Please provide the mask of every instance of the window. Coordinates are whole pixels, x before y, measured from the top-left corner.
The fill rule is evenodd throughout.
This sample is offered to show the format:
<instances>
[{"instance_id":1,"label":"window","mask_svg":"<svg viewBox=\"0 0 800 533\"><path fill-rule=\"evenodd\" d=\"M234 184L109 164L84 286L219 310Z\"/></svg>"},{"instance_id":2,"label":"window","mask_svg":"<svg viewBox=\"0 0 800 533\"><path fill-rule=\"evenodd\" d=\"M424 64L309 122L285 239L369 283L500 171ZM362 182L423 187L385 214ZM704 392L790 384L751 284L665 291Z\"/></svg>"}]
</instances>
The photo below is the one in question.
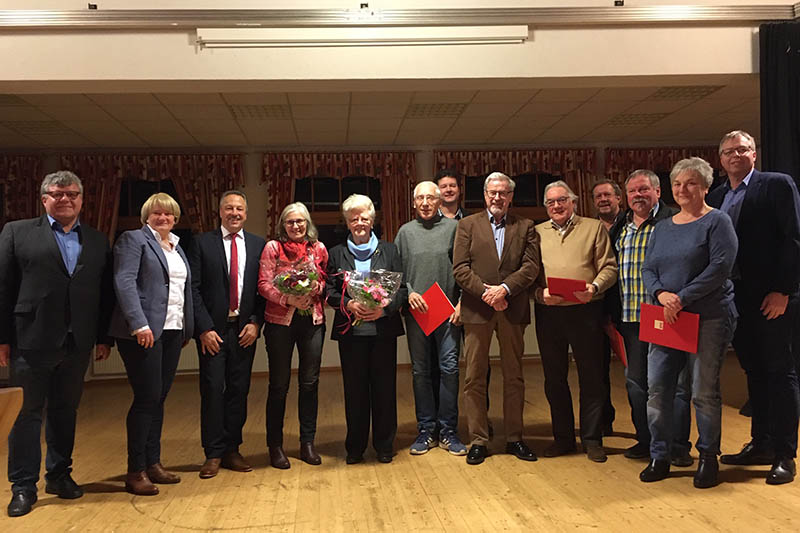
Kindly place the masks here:
<instances>
[{"instance_id":1,"label":"window","mask_svg":"<svg viewBox=\"0 0 800 533\"><path fill-rule=\"evenodd\" d=\"M141 228L142 224L140 218L142 206L151 195L159 192L163 192L173 197L178 203L181 209L181 216L173 231L180 239L180 245L187 254L191 245L191 226L172 180L150 181L131 179L125 179L121 184L118 217L118 222L115 238L125 231Z\"/></svg>"}]
</instances>

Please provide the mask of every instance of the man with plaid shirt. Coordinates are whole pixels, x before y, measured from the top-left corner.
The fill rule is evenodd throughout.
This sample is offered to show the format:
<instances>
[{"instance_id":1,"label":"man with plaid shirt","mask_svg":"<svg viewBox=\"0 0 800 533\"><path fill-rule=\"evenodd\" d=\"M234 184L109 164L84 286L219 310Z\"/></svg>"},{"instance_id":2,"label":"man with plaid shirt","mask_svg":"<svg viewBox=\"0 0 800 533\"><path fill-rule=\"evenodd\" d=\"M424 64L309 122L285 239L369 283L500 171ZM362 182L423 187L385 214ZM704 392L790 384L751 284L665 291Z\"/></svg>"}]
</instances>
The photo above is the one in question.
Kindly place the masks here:
<instances>
[{"instance_id":1,"label":"man with plaid shirt","mask_svg":"<svg viewBox=\"0 0 800 533\"><path fill-rule=\"evenodd\" d=\"M647 421L648 388L647 383L647 357L649 344L639 340L640 305L648 299L641 275L647 246L655 224L674 215L677 211L660 200L660 181L657 175L649 170L638 169L630 173L625 183L625 188L629 207L624 217L620 217L609 230L612 244L616 254L619 267L618 283L621 306L608 306L617 312L613 318L624 340L627 357L626 384L632 417L636 432L637 444L625 450L625 457L633 459L649 457L650 433ZM685 386L685 371L681 377L675 401L676 438L673 447L673 463L677 466L688 466L693 463L689 455L690 444L688 440L690 416L688 390Z\"/></svg>"}]
</instances>

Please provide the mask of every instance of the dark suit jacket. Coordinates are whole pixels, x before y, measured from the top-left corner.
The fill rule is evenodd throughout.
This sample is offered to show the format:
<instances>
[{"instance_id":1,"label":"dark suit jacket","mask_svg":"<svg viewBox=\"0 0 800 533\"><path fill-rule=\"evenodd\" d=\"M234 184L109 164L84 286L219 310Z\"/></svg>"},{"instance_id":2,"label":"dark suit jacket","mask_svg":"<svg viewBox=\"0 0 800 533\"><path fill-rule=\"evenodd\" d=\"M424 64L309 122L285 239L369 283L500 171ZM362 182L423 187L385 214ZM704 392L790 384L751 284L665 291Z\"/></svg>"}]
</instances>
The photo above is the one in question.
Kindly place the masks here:
<instances>
[{"instance_id":1,"label":"dark suit jacket","mask_svg":"<svg viewBox=\"0 0 800 533\"><path fill-rule=\"evenodd\" d=\"M621 299L621 291L618 280L606 293L604 300L604 308L606 312L618 326L621 321L622 306ZM627 223L628 217L632 210L628 209L622 216L618 218L609 230L612 247L614 251L615 257L619 262L618 251L616 247L616 242L623 228ZM678 209L667 205L661 200L659 200L659 208L653 219L653 224L657 224L661 221L671 217L677 213ZM618 276L622 276L622 268Z\"/></svg>"},{"instance_id":2,"label":"dark suit jacket","mask_svg":"<svg viewBox=\"0 0 800 533\"><path fill-rule=\"evenodd\" d=\"M109 333L112 337L131 339L131 332L147 325L153 333L155 341L159 339L162 333L166 317L169 292L169 274L167 260L164 252L150 228L146 225L139 230L126 231L117 240L114 247L114 287L117 297L117 304L112 315ZM193 332L193 312L190 265L182 249L178 245L177 250L187 269L187 277L184 290L183 329L184 341L191 339Z\"/></svg>"},{"instance_id":3,"label":"dark suit jacket","mask_svg":"<svg viewBox=\"0 0 800 533\"><path fill-rule=\"evenodd\" d=\"M195 321L195 337L213 328L221 337L225 331L229 307L230 284L227 260L223 243L221 228L195 236L193 245L190 251L190 260L192 275L192 293ZM242 295L239 304L239 331L248 323L254 323L260 328L264 321L265 300L257 292L260 258L266 242L263 238L245 231L244 235L246 254Z\"/></svg>"},{"instance_id":4,"label":"dark suit jacket","mask_svg":"<svg viewBox=\"0 0 800 533\"><path fill-rule=\"evenodd\" d=\"M47 217L16 221L7 223L0 234L0 344L11 344L17 349L41 351L50 351L62 348L70 327L77 350L88 352L97 343L111 344L113 340L106 336L110 311L113 306L113 290L111 284L111 254L106 236L84 224L80 225L81 253L72 277L68 273Z\"/></svg>"},{"instance_id":5,"label":"dark suit jacket","mask_svg":"<svg viewBox=\"0 0 800 533\"><path fill-rule=\"evenodd\" d=\"M742 279L736 284L737 292L743 289L747 292L747 297L760 303L768 292L777 292L789 295L796 294L800 285L800 198L795 184L791 177L782 173L761 172L755 170L749 182L741 208L736 229L739 245L736 262ZM725 195L730 189L730 182L726 182L707 196L708 205L720 208Z\"/></svg>"},{"instance_id":6,"label":"dark suit jacket","mask_svg":"<svg viewBox=\"0 0 800 533\"><path fill-rule=\"evenodd\" d=\"M453 256L454 277L462 289L461 306L462 321L467 324L476 324L488 322L496 311L481 300L484 289L484 283L492 285L506 284L511 292L507 297L508 307L505 312L509 322L516 324L530 324L530 303L527 289L535 280L539 272L540 258L539 236L536 232L532 221L509 213L506 218L506 227L502 255L498 260L492 229L486 209L464 218L460 221L456 232Z\"/></svg>"},{"instance_id":7,"label":"dark suit jacket","mask_svg":"<svg viewBox=\"0 0 800 533\"><path fill-rule=\"evenodd\" d=\"M342 331L347 327L348 319L340 309L340 305L346 305L351 299L343 289L343 272L355 270L355 258L345 243L334 247L329 252L326 285L327 294L326 301L335 311L334 323L331 332L331 339L337 340L343 336ZM391 303L384 308L384 316L375 321L378 336L395 337L403 335L404 331L399 311L407 298L407 292L404 279L401 287L392 299ZM394 244L380 239L377 248L372 257L371 270L378 270L382 269L395 272L403 272L402 262L398 250ZM353 331L351 327L344 335L351 335Z\"/></svg>"}]
</instances>

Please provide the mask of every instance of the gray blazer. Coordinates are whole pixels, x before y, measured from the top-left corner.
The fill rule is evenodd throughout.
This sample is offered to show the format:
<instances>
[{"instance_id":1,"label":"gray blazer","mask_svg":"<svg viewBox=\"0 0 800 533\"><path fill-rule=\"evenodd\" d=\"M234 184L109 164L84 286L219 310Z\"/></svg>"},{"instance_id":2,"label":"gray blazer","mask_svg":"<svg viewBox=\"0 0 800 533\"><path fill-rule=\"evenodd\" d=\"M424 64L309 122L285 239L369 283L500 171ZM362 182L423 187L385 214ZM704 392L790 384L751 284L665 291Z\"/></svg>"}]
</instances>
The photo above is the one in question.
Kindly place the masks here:
<instances>
[{"instance_id":1,"label":"gray blazer","mask_svg":"<svg viewBox=\"0 0 800 533\"><path fill-rule=\"evenodd\" d=\"M125 232L118 238L114 247L114 287L117 297L117 302L112 315L109 335L118 338L131 339L131 332L148 324L156 341L160 338L166 318L169 289L169 276L166 256L149 227L145 226L140 230L133 230ZM184 290L183 329L183 337L185 341L192 337L194 323L191 284L191 272L188 260L179 245L177 250L186 265L187 278Z\"/></svg>"}]
</instances>

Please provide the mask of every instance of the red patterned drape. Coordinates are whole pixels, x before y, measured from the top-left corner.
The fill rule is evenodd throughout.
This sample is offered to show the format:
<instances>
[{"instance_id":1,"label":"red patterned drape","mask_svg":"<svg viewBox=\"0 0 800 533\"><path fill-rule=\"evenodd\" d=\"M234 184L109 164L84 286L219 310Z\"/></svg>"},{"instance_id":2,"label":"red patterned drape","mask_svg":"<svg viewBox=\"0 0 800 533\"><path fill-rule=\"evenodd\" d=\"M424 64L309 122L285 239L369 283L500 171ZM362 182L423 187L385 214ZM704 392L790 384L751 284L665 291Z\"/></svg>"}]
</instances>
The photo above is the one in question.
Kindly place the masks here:
<instances>
[{"instance_id":1,"label":"red patterned drape","mask_svg":"<svg viewBox=\"0 0 800 533\"><path fill-rule=\"evenodd\" d=\"M112 238L116 230L120 188L123 180L130 178L151 181L171 179L175 185L186 216L190 222L193 231L198 232L208 231L216 227L218 219L218 204L221 193L228 189L244 186L243 159L242 154L188 154L170 155L126 154L72 154L60 157L62 166L75 172L83 180L85 192L82 219Z\"/></svg>"},{"instance_id":2,"label":"red patterned drape","mask_svg":"<svg viewBox=\"0 0 800 533\"><path fill-rule=\"evenodd\" d=\"M710 163L713 168L717 169L721 168L717 146L704 146L699 147L649 148L610 148L605 150L605 175L618 183L621 187L630 172L637 169L647 169L657 172L669 172L675 163L682 159L694 156L701 157Z\"/></svg>"},{"instance_id":3,"label":"red patterned drape","mask_svg":"<svg viewBox=\"0 0 800 533\"><path fill-rule=\"evenodd\" d=\"M565 180L579 197L580 213L591 213L590 187L594 179L596 153L594 149L537 149L533 150L497 151L434 151L434 172L448 167L468 176L478 176L497 171L513 176L528 173L548 173Z\"/></svg>"},{"instance_id":4,"label":"red patterned drape","mask_svg":"<svg viewBox=\"0 0 800 533\"><path fill-rule=\"evenodd\" d=\"M36 217L42 212L40 208L41 204L39 190L43 176L41 174L41 160L40 156L20 155L1 155L0 160L0 180L4 189L3 199L5 216L2 222Z\"/></svg>"},{"instance_id":5,"label":"red patterned drape","mask_svg":"<svg viewBox=\"0 0 800 533\"><path fill-rule=\"evenodd\" d=\"M382 238L391 242L400 226L411 218L411 191L416 178L415 154L411 152L340 152L334 153L312 152L292 152L288 153L264 153L262 182L268 182L270 232L274 232L282 209L293 200L294 180L312 176L326 176L340 179L347 176L360 175L375 177L381 181L382 225L383 233Z\"/></svg>"}]
</instances>

